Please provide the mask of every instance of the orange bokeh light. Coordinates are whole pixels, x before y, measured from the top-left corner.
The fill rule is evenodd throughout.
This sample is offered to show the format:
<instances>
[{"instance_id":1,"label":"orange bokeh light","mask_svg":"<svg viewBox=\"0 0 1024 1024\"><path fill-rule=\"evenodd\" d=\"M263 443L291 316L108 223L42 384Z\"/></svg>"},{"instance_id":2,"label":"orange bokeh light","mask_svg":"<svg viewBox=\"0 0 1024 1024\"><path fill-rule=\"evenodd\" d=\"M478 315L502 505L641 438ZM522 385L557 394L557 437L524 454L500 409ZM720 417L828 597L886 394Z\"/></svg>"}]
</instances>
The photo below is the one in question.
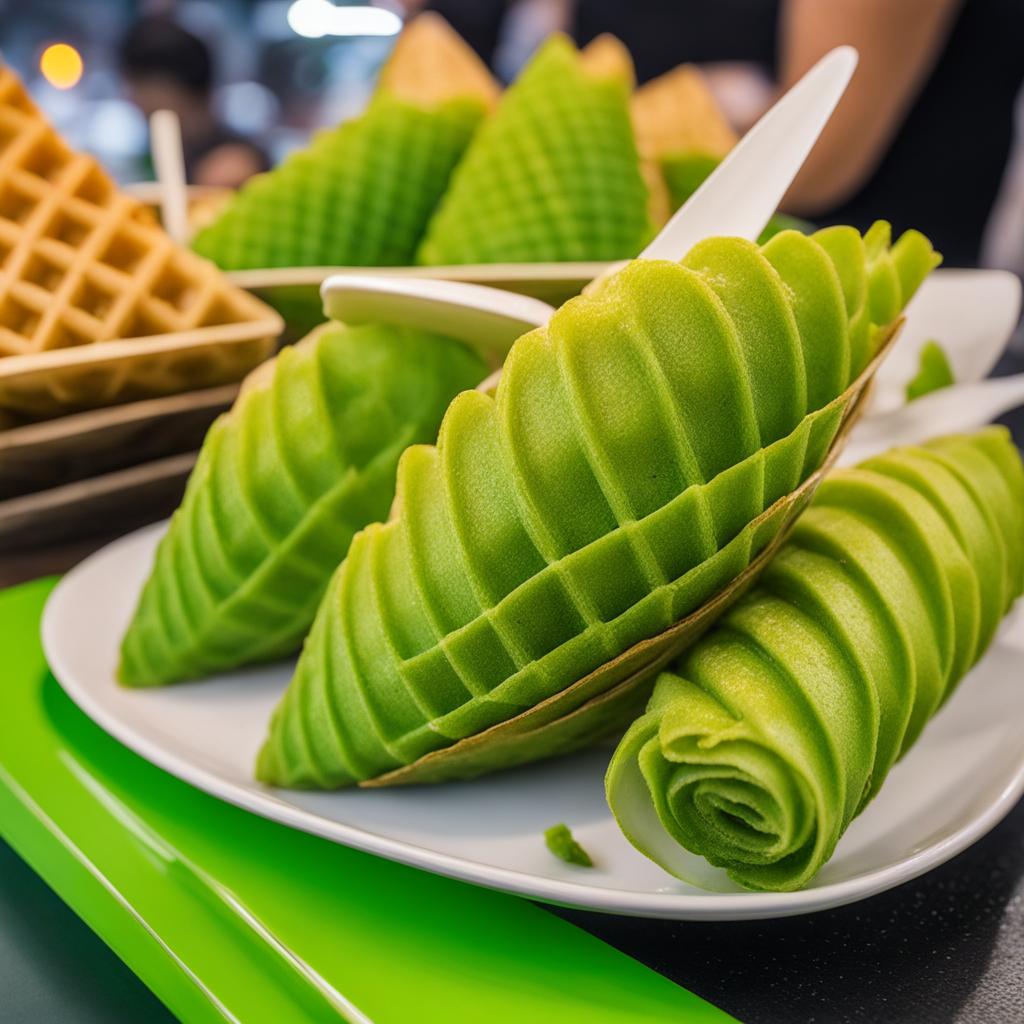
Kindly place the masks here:
<instances>
[{"instance_id":1,"label":"orange bokeh light","mask_svg":"<svg viewBox=\"0 0 1024 1024\"><path fill-rule=\"evenodd\" d=\"M40 58L39 67L44 78L53 86L59 89L70 89L81 79L84 68L81 56L75 48L65 43L56 43L46 47Z\"/></svg>"}]
</instances>

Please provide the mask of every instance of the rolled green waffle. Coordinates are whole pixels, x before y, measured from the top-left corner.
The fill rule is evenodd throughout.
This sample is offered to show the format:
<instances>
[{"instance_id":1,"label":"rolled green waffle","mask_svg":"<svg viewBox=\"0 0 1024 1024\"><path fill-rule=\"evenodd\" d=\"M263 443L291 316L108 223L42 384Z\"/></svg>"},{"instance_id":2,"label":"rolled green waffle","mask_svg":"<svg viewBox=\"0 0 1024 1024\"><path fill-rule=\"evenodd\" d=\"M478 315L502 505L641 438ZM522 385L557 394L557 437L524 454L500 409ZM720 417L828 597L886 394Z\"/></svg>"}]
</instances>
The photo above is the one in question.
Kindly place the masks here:
<instances>
[{"instance_id":1,"label":"rolled green waffle","mask_svg":"<svg viewBox=\"0 0 1024 1024\"><path fill-rule=\"evenodd\" d=\"M1001 619L1024 587L1024 467L1005 429L991 428L973 435L947 437L921 447L899 449L828 477L757 585L658 681L646 713L631 726L612 759L607 778L608 802L626 836L639 850L682 879L707 886L717 883L696 858L705 858L742 886L762 890L794 890L807 884L831 855L851 820L879 790L891 768L989 644Z\"/></svg>"},{"instance_id":2,"label":"rolled green waffle","mask_svg":"<svg viewBox=\"0 0 1024 1024\"><path fill-rule=\"evenodd\" d=\"M394 495L394 475L400 454L408 445L434 439L446 406L456 393L479 382L488 372L482 360L456 341L408 328L326 325L255 372L231 411L217 420L209 431L180 507L157 551L156 560L122 644L119 678L129 686L149 686L197 677L292 653L302 642L332 572L346 552L353 535L367 523L385 517Z\"/></svg>"},{"instance_id":3,"label":"rolled green waffle","mask_svg":"<svg viewBox=\"0 0 1024 1024\"><path fill-rule=\"evenodd\" d=\"M586 701L652 669L663 633L727 588L774 538L794 510L793 496L822 464L865 380L857 374L937 257L920 234L907 234L891 251L875 237L868 246L854 229L832 229L813 238L787 231L762 249L738 239L714 238L696 246L681 263L637 259L514 344L494 397L478 392L458 396L445 415L437 447L411 447L401 459L393 518L359 533L327 591L293 680L273 719L257 768L261 780L289 786L337 787L372 779L388 783L466 776L565 751L623 725L638 706L625 698L576 715Z\"/></svg>"},{"instance_id":4,"label":"rolled green waffle","mask_svg":"<svg viewBox=\"0 0 1024 1024\"><path fill-rule=\"evenodd\" d=\"M193 249L227 270L303 266L386 266L411 264L428 222L474 132L494 98L494 86L468 47L436 16L424 15L411 23L383 74L379 89L362 115L318 134L309 146L295 153L270 172L252 178L229 202L222 213L193 239ZM432 76L421 85L419 80L427 69Z\"/></svg>"},{"instance_id":5,"label":"rolled green waffle","mask_svg":"<svg viewBox=\"0 0 1024 1024\"><path fill-rule=\"evenodd\" d=\"M481 128L452 177L451 185L429 226L417 256L420 264L450 264L624 259L636 255L652 235L653 225L648 214L648 190L642 176L629 114L630 81L619 68L608 69L606 61L592 67L564 36L553 37L545 44L505 94L496 112Z\"/></svg>"}]
</instances>

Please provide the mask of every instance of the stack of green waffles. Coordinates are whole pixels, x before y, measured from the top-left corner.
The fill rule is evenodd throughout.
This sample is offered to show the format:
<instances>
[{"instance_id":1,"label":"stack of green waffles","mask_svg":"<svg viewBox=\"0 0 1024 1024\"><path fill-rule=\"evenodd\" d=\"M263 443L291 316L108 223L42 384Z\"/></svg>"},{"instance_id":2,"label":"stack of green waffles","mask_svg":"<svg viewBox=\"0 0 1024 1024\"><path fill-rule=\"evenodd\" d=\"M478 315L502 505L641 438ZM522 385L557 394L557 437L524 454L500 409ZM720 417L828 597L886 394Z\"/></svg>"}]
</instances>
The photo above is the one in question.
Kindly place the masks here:
<instances>
[{"instance_id":1,"label":"stack of green waffles","mask_svg":"<svg viewBox=\"0 0 1024 1024\"><path fill-rule=\"evenodd\" d=\"M601 37L579 52L567 38L555 35L539 51L498 103L495 83L467 45L436 15L416 18L403 35L364 114L323 133L275 169L250 181L192 241L196 250L227 270L313 266L377 266L618 260L636 255L670 213L668 197L680 202L672 171L676 161L724 154L733 138L691 69L681 69L690 89L661 102L666 86L655 82L633 94L633 67L627 51L611 37Z\"/></svg>"},{"instance_id":2,"label":"stack of green waffles","mask_svg":"<svg viewBox=\"0 0 1024 1024\"><path fill-rule=\"evenodd\" d=\"M911 297L940 258L915 230L893 241L885 221L869 229L782 230L761 245L723 236L699 243L678 262L633 259L511 345L497 388L475 390L488 367L460 341L405 327L326 325L255 373L232 410L212 427L182 504L162 542L122 646L121 682L152 687L301 652L253 770L269 786L326 788L444 782L567 753L600 740L618 741L607 775L607 800L629 841L672 874L696 881L701 857L750 889L787 890L807 885L969 668L983 655L1024 584L1024 467L1006 432L995 428L892 451L846 471L832 468ZM424 164L397 174L394 151L371 158L370 138L405 147L431 123L451 156L470 139L466 107L413 110L379 95L365 116L244 191L200 244L262 263L331 244L335 263L391 245L394 259L462 260L611 258L640 248L652 230L651 203L634 133L648 162L665 150L629 109L629 73L618 47L605 39L582 55L558 38L545 47L474 136L460 162L424 141ZM229 227L251 216L263 193L280 197L280 225L298 223L291 199L309 188L355 196L366 173L395 190L424 190L393 232L381 207L366 213L367 234L279 228L260 236ZM332 151L345 152L348 177L330 181L314 165Z\"/></svg>"}]
</instances>

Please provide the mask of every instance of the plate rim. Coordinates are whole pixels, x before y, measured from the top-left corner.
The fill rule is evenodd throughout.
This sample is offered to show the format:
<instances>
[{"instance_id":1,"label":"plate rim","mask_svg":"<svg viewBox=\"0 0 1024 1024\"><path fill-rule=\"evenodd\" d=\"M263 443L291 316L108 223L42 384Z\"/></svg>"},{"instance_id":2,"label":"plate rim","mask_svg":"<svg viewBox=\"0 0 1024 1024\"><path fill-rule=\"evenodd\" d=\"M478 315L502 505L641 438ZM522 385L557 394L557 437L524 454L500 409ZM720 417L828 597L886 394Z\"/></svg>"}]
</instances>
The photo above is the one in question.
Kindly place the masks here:
<instances>
[{"instance_id":1,"label":"plate rim","mask_svg":"<svg viewBox=\"0 0 1024 1024\"><path fill-rule=\"evenodd\" d=\"M823 886L791 892L646 893L540 876L445 853L321 816L282 800L270 786L255 792L166 749L137 732L117 715L109 712L88 686L80 686L63 652L56 632L65 604L96 566L122 549L141 542L146 534L161 535L169 523L165 520L123 535L87 557L62 577L45 602L40 631L47 664L64 691L83 712L113 738L149 762L199 790L256 815L348 847L449 878L554 904L626 916L695 921L735 921L781 918L826 910L866 899L908 882L953 858L993 829L1024 795L1024 755L1013 774L983 812L949 835L887 866Z\"/></svg>"}]
</instances>

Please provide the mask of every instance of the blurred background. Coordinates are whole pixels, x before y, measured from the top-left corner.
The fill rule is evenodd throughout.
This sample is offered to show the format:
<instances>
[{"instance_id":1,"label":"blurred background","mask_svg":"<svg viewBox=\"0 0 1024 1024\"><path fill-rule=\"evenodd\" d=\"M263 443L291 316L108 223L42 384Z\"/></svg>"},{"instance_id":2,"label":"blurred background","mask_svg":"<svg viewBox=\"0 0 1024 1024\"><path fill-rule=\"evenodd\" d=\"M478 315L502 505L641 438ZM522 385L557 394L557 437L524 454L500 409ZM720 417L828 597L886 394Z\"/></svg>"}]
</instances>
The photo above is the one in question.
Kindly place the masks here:
<instances>
[{"instance_id":1,"label":"blurred background","mask_svg":"<svg viewBox=\"0 0 1024 1024\"><path fill-rule=\"evenodd\" d=\"M864 229L877 215L890 219L897 231L912 225L928 233L951 265L989 265L1024 271L1024 0L491 0L440 0L424 3L383 0L373 5L315 0L153 0L0 0L0 54L24 77L38 102L74 144L97 154L122 182L150 178L146 115L162 105L176 109L182 120L189 177L196 184L236 186L304 142L318 128L359 112L404 20L426 6L440 11L507 82L549 32L564 29L582 44L608 30L627 42L642 82L682 62L699 63L730 119L740 131L825 50L841 42L853 42L862 52L861 68L833 123L787 200L789 211L819 224L846 221Z\"/></svg>"}]
</instances>

